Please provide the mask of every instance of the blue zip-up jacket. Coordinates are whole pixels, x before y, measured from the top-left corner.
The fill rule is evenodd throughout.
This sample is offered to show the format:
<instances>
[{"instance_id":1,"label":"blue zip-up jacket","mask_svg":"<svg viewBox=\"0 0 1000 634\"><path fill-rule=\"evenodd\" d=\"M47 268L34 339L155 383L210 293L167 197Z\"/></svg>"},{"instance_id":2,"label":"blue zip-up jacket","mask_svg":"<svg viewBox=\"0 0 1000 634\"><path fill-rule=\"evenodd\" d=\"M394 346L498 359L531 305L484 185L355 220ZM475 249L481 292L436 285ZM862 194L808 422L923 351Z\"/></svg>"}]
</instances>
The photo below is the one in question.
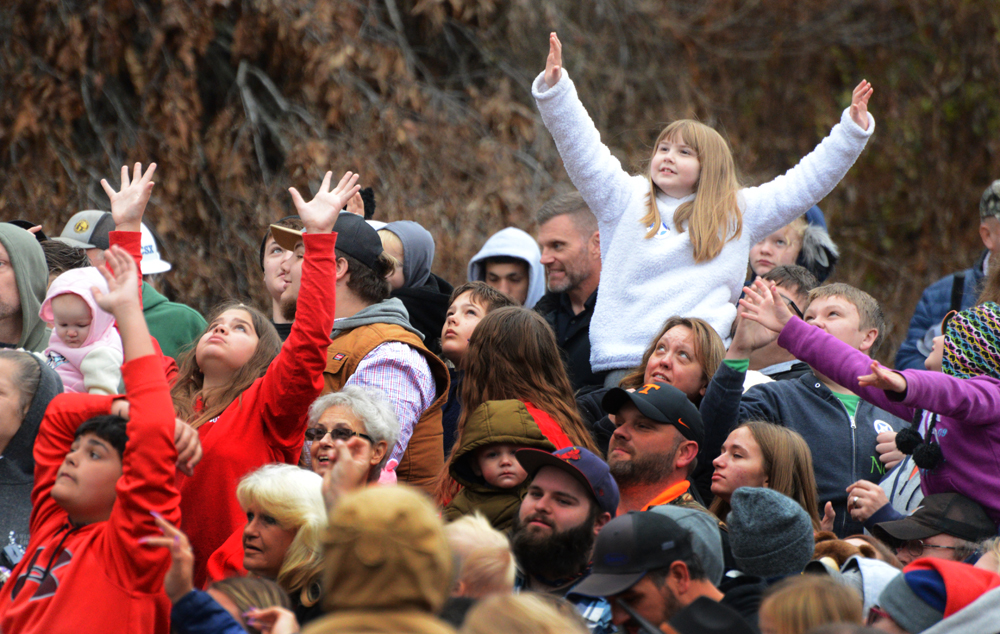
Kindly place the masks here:
<instances>
[{"instance_id":1,"label":"blue zip-up jacket","mask_svg":"<svg viewBox=\"0 0 1000 634\"><path fill-rule=\"evenodd\" d=\"M820 517L827 501L832 502L836 515L834 530L840 538L863 532L863 524L852 519L847 511L847 487L860 479L877 483L884 477L885 471L876 451L878 428L898 430L906 426L907 422L864 401L860 401L853 422L839 399L811 372L798 378L755 385L743 394L744 373L722 363L707 388L700 409L706 432L705 459L712 460L720 454L722 445L731 430L744 421L761 420L785 426L801 434L811 449L820 503Z\"/></svg>"},{"instance_id":2,"label":"blue zip-up jacket","mask_svg":"<svg viewBox=\"0 0 1000 634\"><path fill-rule=\"evenodd\" d=\"M939 326L942 320L951 308L951 298L955 275L951 274L939 280L925 289L918 303L909 325L906 338L897 352L894 365L896 370L913 369L923 370L926 357L918 347L918 343L923 340L929 329ZM976 265L966 270L960 309L963 310L974 305L981 289L984 277L983 264L989 250L984 250L977 261Z\"/></svg>"}]
</instances>

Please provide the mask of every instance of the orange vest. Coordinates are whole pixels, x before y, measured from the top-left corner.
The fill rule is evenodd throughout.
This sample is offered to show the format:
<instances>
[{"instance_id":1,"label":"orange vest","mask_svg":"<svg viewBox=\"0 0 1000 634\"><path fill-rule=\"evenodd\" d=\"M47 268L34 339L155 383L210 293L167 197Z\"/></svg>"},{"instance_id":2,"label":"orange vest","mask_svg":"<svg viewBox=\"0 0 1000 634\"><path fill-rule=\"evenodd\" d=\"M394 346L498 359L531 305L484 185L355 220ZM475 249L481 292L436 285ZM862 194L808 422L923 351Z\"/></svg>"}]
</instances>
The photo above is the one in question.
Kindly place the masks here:
<instances>
[{"instance_id":1,"label":"orange vest","mask_svg":"<svg viewBox=\"0 0 1000 634\"><path fill-rule=\"evenodd\" d=\"M450 378L447 368L441 359L426 349L418 336L398 325L382 323L360 326L337 336L328 350L328 360L324 375L324 394L340 390L353 374L363 358L381 344L388 342L400 342L408 345L420 352L428 362L435 381L437 398L419 419L396 471L399 480L421 488L432 495L437 477L444 465L442 414L441 409L448 396Z\"/></svg>"}]
</instances>

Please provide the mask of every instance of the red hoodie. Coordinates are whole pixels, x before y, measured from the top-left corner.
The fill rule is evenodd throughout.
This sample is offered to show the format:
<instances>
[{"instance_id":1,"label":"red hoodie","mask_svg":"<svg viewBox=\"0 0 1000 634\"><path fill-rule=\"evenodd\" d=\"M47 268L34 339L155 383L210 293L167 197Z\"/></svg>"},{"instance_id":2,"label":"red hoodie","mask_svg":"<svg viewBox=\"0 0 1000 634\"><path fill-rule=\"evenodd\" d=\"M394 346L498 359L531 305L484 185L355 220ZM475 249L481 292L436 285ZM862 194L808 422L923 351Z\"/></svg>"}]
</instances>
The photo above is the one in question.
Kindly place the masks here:
<instances>
[{"instance_id":1,"label":"red hoodie","mask_svg":"<svg viewBox=\"0 0 1000 634\"><path fill-rule=\"evenodd\" d=\"M334 250L337 234L304 234L305 253L295 321L289 337L265 374L240 395L217 419L201 425L198 429L204 455L191 479L177 473L182 495L183 529L189 537L195 556L195 587L203 587L207 560L236 530L244 526L246 517L236 498L236 486L245 475L266 464L278 462L296 464L302 451L309 407L324 389L323 376L334 318L336 263Z\"/></svg>"},{"instance_id":2,"label":"red hoodie","mask_svg":"<svg viewBox=\"0 0 1000 634\"><path fill-rule=\"evenodd\" d=\"M116 485L116 498L110 519L78 527L71 526L66 512L49 496L59 470L81 423L95 416L108 414L115 397L84 394L61 394L50 402L34 446L35 484L32 492L31 539L23 558L0 593L0 631L9 634L58 634L169 633L170 602L162 591L163 578L171 563L169 550L139 545L140 537L161 535L150 512L155 510L172 523L180 522L180 495L174 484L177 453L174 443L174 412L159 356L151 355L128 362L121 367L130 406L127 446L122 461L122 475Z\"/></svg>"}]
</instances>

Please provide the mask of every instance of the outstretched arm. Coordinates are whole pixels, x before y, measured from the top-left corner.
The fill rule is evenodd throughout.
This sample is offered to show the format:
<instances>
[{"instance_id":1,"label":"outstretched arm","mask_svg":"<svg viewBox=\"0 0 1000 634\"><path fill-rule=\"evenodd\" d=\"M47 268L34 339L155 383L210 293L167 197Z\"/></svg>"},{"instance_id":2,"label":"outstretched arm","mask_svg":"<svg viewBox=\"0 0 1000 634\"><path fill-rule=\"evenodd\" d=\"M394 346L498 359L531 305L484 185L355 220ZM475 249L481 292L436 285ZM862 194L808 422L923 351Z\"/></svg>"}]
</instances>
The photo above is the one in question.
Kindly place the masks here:
<instances>
[{"instance_id":1,"label":"outstretched arm","mask_svg":"<svg viewBox=\"0 0 1000 634\"><path fill-rule=\"evenodd\" d=\"M157 533L152 512L156 511L173 523L180 522L179 493L175 486L177 451L175 444L175 417L169 391L159 358L156 354L141 309L135 263L126 251L116 246L105 253L107 266L99 267L108 284L108 293L92 289L97 305L115 315L122 341L125 361L122 370L129 406L128 440L122 460L122 474L116 485L116 501L109 519L109 538L106 543L111 559L121 564L115 568L117 582L137 592L157 592L169 564L169 558L160 553L136 550L136 539Z\"/></svg>"},{"instance_id":2,"label":"outstretched arm","mask_svg":"<svg viewBox=\"0 0 1000 634\"><path fill-rule=\"evenodd\" d=\"M301 280L296 309L296 317L289 337L265 375L260 390L265 430L282 452L286 461L292 463L297 459L303 443L308 406L321 392L335 310L335 284L336 266L335 251L336 235L332 230L344 205L359 190L357 174L346 172L335 187L331 187L333 172L327 172L319 191L308 203L294 187L289 190L306 231L303 235L303 245L296 249L295 258L302 258Z\"/></svg>"},{"instance_id":3,"label":"outstretched arm","mask_svg":"<svg viewBox=\"0 0 1000 634\"><path fill-rule=\"evenodd\" d=\"M821 200L834 189L857 159L875 128L874 119L868 111L868 104L873 92L871 85L863 79L853 91L851 105L842 113L840 121L820 144L794 167L781 176L762 185L741 190L746 204L744 212L745 230L749 232L751 244L786 225Z\"/></svg>"},{"instance_id":4,"label":"outstretched arm","mask_svg":"<svg viewBox=\"0 0 1000 634\"><path fill-rule=\"evenodd\" d=\"M750 286L744 288L745 297L739 301L741 318L755 322L779 335L793 315L781 296L778 292L775 284L758 279Z\"/></svg>"},{"instance_id":5,"label":"outstretched arm","mask_svg":"<svg viewBox=\"0 0 1000 634\"><path fill-rule=\"evenodd\" d=\"M549 50L545 70L533 82L532 91L544 123L553 137L568 174L600 223L616 222L629 206L630 198L634 195L643 199L650 189L641 177L636 177L636 183L601 141L600 134L577 95L575 87L562 66L562 46L555 32L549 35Z\"/></svg>"}]
</instances>

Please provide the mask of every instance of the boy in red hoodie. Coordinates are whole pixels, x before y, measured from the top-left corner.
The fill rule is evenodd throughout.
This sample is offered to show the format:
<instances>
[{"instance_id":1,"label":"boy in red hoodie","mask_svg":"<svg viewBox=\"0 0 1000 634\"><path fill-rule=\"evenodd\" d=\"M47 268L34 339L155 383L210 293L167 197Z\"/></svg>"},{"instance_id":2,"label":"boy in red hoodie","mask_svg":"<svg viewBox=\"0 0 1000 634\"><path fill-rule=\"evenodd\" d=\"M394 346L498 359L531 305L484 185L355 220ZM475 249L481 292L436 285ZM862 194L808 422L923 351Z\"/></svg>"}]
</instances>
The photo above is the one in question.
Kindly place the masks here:
<instances>
[{"instance_id":1,"label":"boy in red hoodie","mask_svg":"<svg viewBox=\"0 0 1000 634\"><path fill-rule=\"evenodd\" d=\"M168 550L142 548L140 538L159 534L153 516L158 513L172 523L180 522L179 495L174 483L176 458L174 412L160 358L156 355L141 311L135 262L118 246L105 253L114 276L101 267L110 289L106 295L94 290L97 303L115 316L123 345L125 362L122 369L127 399L85 394L59 394L49 405L34 447L35 483L32 493L31 539L25 554L0 593L0 632L26 634L169 632L169 601L162 591L163 578L171 563Z\"/></svg>"}]
</instances>

